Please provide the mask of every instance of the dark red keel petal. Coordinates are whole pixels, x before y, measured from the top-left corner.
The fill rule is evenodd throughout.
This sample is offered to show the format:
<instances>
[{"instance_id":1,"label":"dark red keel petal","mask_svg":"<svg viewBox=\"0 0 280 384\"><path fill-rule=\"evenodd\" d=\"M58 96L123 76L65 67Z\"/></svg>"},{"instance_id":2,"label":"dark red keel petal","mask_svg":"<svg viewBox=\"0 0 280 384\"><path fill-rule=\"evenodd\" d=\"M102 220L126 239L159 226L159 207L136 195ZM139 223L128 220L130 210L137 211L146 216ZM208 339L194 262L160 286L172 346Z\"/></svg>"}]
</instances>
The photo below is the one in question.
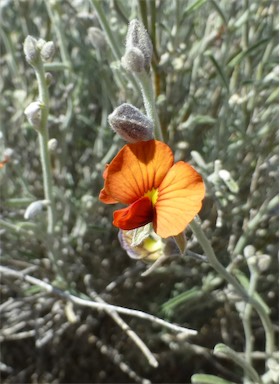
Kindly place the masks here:
<instances>
[{"instance_id":1,"label":"dark red keel petal","mask_svg":"<svg viewBox=\"0 0 280 384\"><path fill-rule=\"evenodd\" d=\"M117 227L124 230L131 230L145 225L153 221L153 206L151 200L147 197L142 197L126 208L120 210L114 211L114 219L113 224Z\"/></svg>"}]
</instances>

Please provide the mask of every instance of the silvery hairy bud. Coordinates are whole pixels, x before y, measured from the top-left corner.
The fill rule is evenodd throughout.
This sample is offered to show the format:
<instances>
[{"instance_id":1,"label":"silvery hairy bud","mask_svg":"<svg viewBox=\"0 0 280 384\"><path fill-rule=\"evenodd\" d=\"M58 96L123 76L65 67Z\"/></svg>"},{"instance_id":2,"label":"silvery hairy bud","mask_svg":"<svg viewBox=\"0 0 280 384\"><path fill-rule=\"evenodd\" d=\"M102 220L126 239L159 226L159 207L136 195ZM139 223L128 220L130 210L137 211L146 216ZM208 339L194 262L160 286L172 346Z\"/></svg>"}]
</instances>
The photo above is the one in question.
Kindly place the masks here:
<instances>
[{"instance_id":1,"label":"silvery hairy bud","mask_svg":"<svg viewBox=\"0 0 280 384\"><path fill-rule=\"evenodd\" d=\"M41 57L44 62L51 62L53 59L55 52L55 47L53 42L51 41L47 41L49 42L44 42L46 43L42 45L40 52Z\"/></svg>"},{"instance_id":2,"label":"silvery hairy bud","mask_svg":"<svg viewBox=\"0 0 280 384\"><path fill-rule=\"evenodd\" d=\"M218 171L218 174L221 179L222 179L227 186L229 190L233 193L238 193L239 191L239 187L237 184L233 179L231 175L227 170L222 169Z\"/></svg>"},{"instance_id":3,"label":"silvery hairy bud","mask_svg":"<svg viewBox=\"0 0 280 384\"><path fill-rule=\"evenodd\" d=\"M125 54L122 59L122 63L125 68L133 72L140 72L145 69L149 69L151 63L153 50L152 43L148 34L144 26L141 22L134 18L129 24L128 30L126 38L126 49Z\"/></svg>"},{"instance_id":4,"label":"silvery hairy bud","mask_svg":"<svg viewBox=\"0 0 280 384\"><path fill-rule=\"evenodd\" d=\"M130 48L125 54L122 58L122 64L125 69L130 71L133 72L143 72L145 68L145 61L144 56L141 51L137 48Z\"/></svg>"},{"instance_id":5,"label":"silvery hairy bud","mask_svg":"<svg viewBox=\"0 0 280 384\"><path fill-rule=\"evenodd\" d=\"M103 32L103 31L98 28L94 27L90 27L88 30L88 36L91 44L97 49L102 49L106 48L107 45L104 33Z\"/></svg>"},{"instance_id":6,"label":"silvery hairy bud","mask_svg":"<svg viewBox=\"0 0 280 384\"><path fill-rule=\"evenodd\" d=\"M153 139L153 125L152 121L148 118L138 109L130 104L125 103L115 109L112 114L109 115L108 120L110 125L115 132L122 138L126 141L130 143L135 143L141 141L147 141Z\"/></svg>"},{"instance_id":7,"label":"silvery hairy bud","mask_svg":"<svg viewBox=\"0 0 280 384\"><path fill-rule=\"evenodd\" d=\"M41 103L38 101L34 102L33 102L27 106L27 107L24 111L24 113L26 116L30 124L36 129L40 127L41 121Z\"/></svg>"},{"instance_id":8,"label":"silvery hairy bud","mask_svg":"<svg viewBox=\"0 0 280 384\"><path fill-rule=\"evenodd\" d=\"M40 52L42 48L46 43L46 41L44 39L40 38L37 40L37 47L39 50Z\"/></svg>"},{"instance_id":9,"label":"silvery hairy bud","mask_svg":"<svg viewBox=\"0 0 280 384\"><path fill-rule=\"evenodd\" d=\"M46 72L45 75L46 84L48 87L52 84L54 79L52 74L50 72Z\"/></svg>"},{"instance_id":10,"label":"silvery hairy bud","mask_svg":"<svg viewBox=\"0 0 280 384\"><path fill-rule=\"evenodd\" d=\"M37 46L37 40L33 37L29 35L26 38L23 45L24 55L25 53L26 60L30 65L34 65L38 62L39 56L39 50Z\"/></svg>"},{"instance_id":11,"label":"silvery hairy bud","mask_svg":"<svg viewBox=\"0 0 280 384\"><path fill-rule=\"evenodd\" d=\"M48 201L46 200L40 200L33 202L27 207L25 212L24 214L24 218L27 220L33 219L35 217L40 213L43 211L44 207L45 207L48 205Z\"/></svg>"},{"instance_id":12,"label":"silvery hairy bud","mask_svg":"<svg viewBox=\"0 0 280 384\"><path fill-rule=\"evenodd\" d=\"M48 143L48 148L50 152L55 153L57 149L58 145L58 141L54 138L53 138L49 140Z\"/></svg>"}]
</instances>

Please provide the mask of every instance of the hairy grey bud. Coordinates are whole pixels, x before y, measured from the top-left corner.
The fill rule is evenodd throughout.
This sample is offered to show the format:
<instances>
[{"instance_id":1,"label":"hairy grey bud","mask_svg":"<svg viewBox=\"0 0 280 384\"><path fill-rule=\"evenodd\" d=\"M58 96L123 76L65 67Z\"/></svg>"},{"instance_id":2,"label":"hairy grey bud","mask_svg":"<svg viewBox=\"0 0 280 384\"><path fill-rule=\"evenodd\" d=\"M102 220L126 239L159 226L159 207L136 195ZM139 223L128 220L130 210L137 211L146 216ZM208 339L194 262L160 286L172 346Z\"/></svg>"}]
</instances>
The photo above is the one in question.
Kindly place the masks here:
<instances>
[{"instance_id":1,"label":"hairy grey bud","mask_svg":"<svg viewBox=\"0 0 280 384\"><path fill-rule=\"evenodd\" d=\"M46 41L44 39L40 38L37 40L37 47L39 50L40 52L42 48L46 43Z\"/></svg>"},{"instance_id":2,"label":"hairy grey bud","mask_svg":"<svg viewBox=\"0 0 280 384\"><path fill-rule=\"evenodd\" d=\"M153 133L153 125L152 121L148 118L138 109L130 104L125 103L115 109L112 114L108 116L109 123L113 130L122 138L126 141L130 143L135 143L141 141L146 141L150 140L154 138Z\"/></svg>"},{"instance_id":3,"label":"hairy grey bud","mask_svg":"<svg viewBox=\"0 0 280 384\"><path fill-rule=\"evenodd\" d=\"M41 212L43 211L44 207L46 207L48 203L48 201L46 200L40 200L33 202L27 207L25 212L24 214L24 218L27 220L33 219L36 216Z\"/></svg>"},{"instance_id":4,"label":"hairy grey bud","mask_svg":"<svg viewBox=\"0 0 280 384\"><path fill-rule=\"evenodd\" d=\"M53 42L51 41L47 41L42 47L40 53L41 57L44 62L51 62L53 59L55 52L55 47Z\"/></svg>"},{"instance_id":5,"label":"hairy grey bud","mask_svg":"<svg viewBox=\"0 0 280 384\"><path fill-rule=\"evenodd\" d=\"M262 272L266 271L269 267L271 262L271 256L267 254L260 254L262 255L258 255L258 259L257 264L259 271Z\"/></svg>"},{"instance_id":6,"label":"hairy grey bud","mask_svg":"<svg viewBox=\"0 0 280 384\"><path fill-rule=\"evenodd\" d=\"M26 116L29 122L35 129L40 127L41 121L41 105L39 101L37 101L29 104L24 111L24 113Z\"/></svg>"},{"instance_id":7,"label":"hairy grey bud","mask_svg":"<svg viewBox=\"0 0 280 384\"><path fill-rule=\"evenodd\" d=\"M45 75L45 77L46 83L48 87L53 83L53 79L54 79L52 74L50 72L46 72Z\"/></svg>"},{"instance_id":8,"label":"hairy grey bud","mask_svg":"<svg viewBox=\"0 0 280 384\"><path fill-rule=\"evenodd\" d=\"M88 30L88 35L90 42L95 48L100 49L104 49L107 45L106 39L104 34L103 31L98 28L94 27L90 27Z\"/></svg>"},{"instance_id":9,"label":"hairy grey bud","mask_svg":"<svg viewBox=\"0 0 280 384\"><path fill-rule=\"evenodd\" d=\"M127 53L131 50L135 48L141 51L141 52L144 57L144 66L147 70L149 68L151 63L153 50L152 43L148 33L145 28L143 24L138 20L134 18L129 24L128 30L126 38L126 50L125 55L122 62L124 62ZM134 53L135 55L135 50Z\"/></svg>"},{"instance_id":10,"label":"hairy grey bud","mask_svg":"<svg viewBox=\"0 0 280 384\"><path fill-rule=\"evenodd\" d=\"M122 58L121 61L124 68L132 72L140 72L144 71L145 67L145 59L143 53L137 48L132 48L128 50L127 50L125 54Z\"/></svg>"},{"instance_id":11,"label":"hairy grey bud","mask_svg":"<svg viewBox=\"0 0 280 384\"><path fill-rule=\"evenodd\" d=\"M37 47L37 40L33 37L29 35L26 38L23 45L24 55L25 53L26 61L32 66L38 62L39 56L39 51Z\"/></svg>"},{"instance_id":12,"label":"hairy grey bud","mask_svg":"<svg viewBox=\"0 0 280 384\"><path fill-rule=\"evenodd\" d=\"M48 147L49 151L54 153L56 150L58 146L58 141L54 138L53 138L49 140L48 143Z\"/></svg>"}]
</instances>

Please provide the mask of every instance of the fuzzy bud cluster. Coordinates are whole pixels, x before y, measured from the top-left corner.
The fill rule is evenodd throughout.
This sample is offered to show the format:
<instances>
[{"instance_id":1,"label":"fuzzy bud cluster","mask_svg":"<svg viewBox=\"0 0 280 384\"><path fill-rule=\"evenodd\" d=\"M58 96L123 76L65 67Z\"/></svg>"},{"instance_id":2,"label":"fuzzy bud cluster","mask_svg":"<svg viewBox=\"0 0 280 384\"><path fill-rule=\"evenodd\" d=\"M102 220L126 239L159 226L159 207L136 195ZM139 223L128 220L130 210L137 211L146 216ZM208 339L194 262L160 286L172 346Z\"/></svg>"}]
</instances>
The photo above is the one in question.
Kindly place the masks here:
<instances>
[{"instance_id":1,"label":"fuzzy bud cluster","mask_svg":"<svg viewBox=\"0 0 280 384\"><path fill-rule=\"evenodd\" d=\"M126 102L115 109L112 114L108 116L109 123L113 130L122 138L126 141L130 143L135 143L141 141L146 141L150 140L154 138L153 133L153 124L151 120L143 114L140 110Z\"/></svg>"},{"instance_id":2,"label":"fuzzy bud cluster","mask_svg":"<svg viewBox=\"0 0 280 384\"><path fill-rule=\"evenodd\" d=\"M122 64L124 68L132 72L141 72L145 70L149 70L151 63L153 51L152 43L147 31L142 23L136 19L133 19L129 24L128 30L126 38L126 47L125 54L122 58Z\"/></svg>"},{"instance_id":3,"label":"fuzzy bud cluster","mask_svg":"<svg viewBox=\"0 0 280 384\"><path fill-rule=\"evenodd\" d=\"M30 36L27 36L24 42L23 47L26 59L26 60L30 65L34 66L38 65L39 61L41 60L44 62L51 62L53 59L55 52L55 47L53 42L51 41L46 42L45 40L41 39L38 40L33 37L29 35Z\"/></svg>"}]
</instances>

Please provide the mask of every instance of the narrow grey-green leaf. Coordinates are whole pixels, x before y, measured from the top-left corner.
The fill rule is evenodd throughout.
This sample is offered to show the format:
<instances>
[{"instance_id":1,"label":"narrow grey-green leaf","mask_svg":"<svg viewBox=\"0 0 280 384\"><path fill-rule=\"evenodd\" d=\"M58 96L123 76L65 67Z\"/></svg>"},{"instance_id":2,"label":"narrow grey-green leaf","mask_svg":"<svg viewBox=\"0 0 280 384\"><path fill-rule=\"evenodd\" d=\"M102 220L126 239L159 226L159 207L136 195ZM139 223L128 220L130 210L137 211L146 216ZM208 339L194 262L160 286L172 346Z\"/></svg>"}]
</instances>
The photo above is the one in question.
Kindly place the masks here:
<instances>
[{"instance_id":1,"label":"narrow grey-green leaf","mask_svg":"<svg viewBox=\"0 0 280 384\"><path fill-rule=\"evenodd\" d=\"M240 52L229 61L227 65L230 67L234 67L240 63L246 56L250 54L264 45L269 41L270 41L270 38L265 38L261 40L254 44L245 51L242 51Z\"/></svg>"},{"instance_id":2,"label":"narrow grey-green leaf","mask_svg":"<svg viewBox=\"0 0 280 384\"><path fill-rule=\"evenodd\" d=\"M196 0L185 9L182 16L182 20L188 15L194 11L200 8L206 1L207 0Z\"/></svg>"},{"instance_id":3,"label":"narrow grey-green leaf","mask_svg":"<svg viewBox=\"0 0 280 384\"><path fill-rule=\"evenodd\" d=\"M225 25L227 25L227 19L223 11L220 6L215 0L211 0L211 2L213 6L217 12L219 14Z\"/></svg>"},{"instance_id":4,"label":"narrow grey-green leaf","mask_svg":"<svg viewBox=\"0 0 280 384\"><path fill-rule=\"evenodd\" d=\"M191 377L191 383L194 384L237 384L232 382L231 382L214 375L204 374L196 374Z\"/></svg>"},{"instance_id":5,"label":"narrow grey-green leaf","mask_svg":"<svg viewBox=\"0 0 280 384\"><path fill-rule=\"evenodd\" d=\"M224 85L228 92L229 92L229 82L226 74L215 58L212 54L208 54L209 57L214 66L222 81Z\"/></svg>"}]
</instances>

